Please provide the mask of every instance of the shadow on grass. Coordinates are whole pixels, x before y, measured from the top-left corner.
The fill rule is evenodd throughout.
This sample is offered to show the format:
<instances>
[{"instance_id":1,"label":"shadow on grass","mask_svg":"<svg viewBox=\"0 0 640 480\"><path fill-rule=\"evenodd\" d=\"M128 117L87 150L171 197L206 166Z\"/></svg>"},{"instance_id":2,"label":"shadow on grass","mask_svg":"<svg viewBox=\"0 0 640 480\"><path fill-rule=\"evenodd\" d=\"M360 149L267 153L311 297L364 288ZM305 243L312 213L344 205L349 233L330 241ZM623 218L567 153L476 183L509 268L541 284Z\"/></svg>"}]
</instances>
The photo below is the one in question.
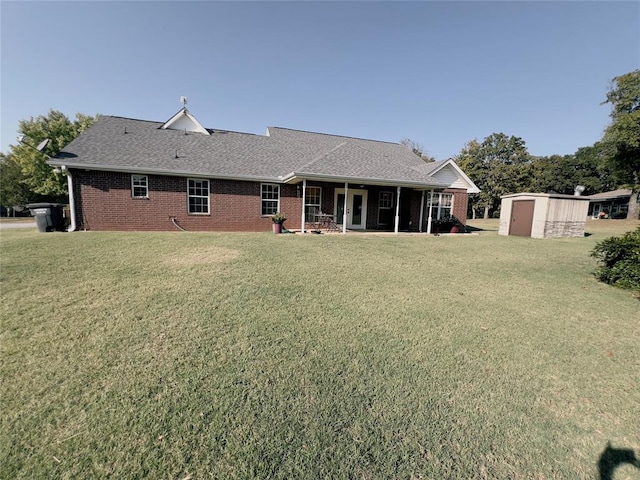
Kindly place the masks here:
<instances>
[{"instance_id":1,"label":"shadow on grass","mask_svg":"<svg viewBox=\"0 0 640 480\"><path fill-rule=\"evenodd\" d=\"M467 225L465 226L467 234L468 233L475 232L481 232L498 231L498 228L483 228Z\"/></svg>"},{"instance_id":2,"label":"shadow on grass","mask_svg":"<svg viewBox=\"0 0 640 480\"><path fill-rule=\"evenodd\" d=\"M598 460L599 480L613 480L614 478L613 474L616 468L621 465L630 464L640 471L640 460L635 456L635 452L631 449L622 449L612 448L610 441Z\"/></svg>"}]
</instances>

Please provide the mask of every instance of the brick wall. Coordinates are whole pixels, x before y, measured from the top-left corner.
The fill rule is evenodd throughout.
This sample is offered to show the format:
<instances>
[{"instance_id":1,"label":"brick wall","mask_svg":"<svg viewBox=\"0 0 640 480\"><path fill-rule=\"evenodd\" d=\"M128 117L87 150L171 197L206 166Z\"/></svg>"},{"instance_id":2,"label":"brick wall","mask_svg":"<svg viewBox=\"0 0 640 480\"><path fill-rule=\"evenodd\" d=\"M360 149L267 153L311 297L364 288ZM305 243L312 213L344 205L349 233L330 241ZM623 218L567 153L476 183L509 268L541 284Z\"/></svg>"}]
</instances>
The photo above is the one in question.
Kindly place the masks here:
<instances>
[{"instance_id":1,"label":"brick wall","mask_svg":"<svg viewBox=\"0 0 640 480\"><path fill-rule=\"evenodd\" d=\"M187 214L187 178L153 175L148 175L149 198L132 198L131 185L131 175L125 173L77 170L73 169L74 189L77 228L91 230L129 230L133 231L152 230L157 231L178 229L170 222L173 217L182 228L191 231L270 231L272 227L271 218L261 216L260 182L254 182L210 179L209 214ZM288 217L284 227L291 229L300 229L302 202L302 186L298 189L296 185L280 185L280 210ZM422 192L403 188L401 194L401 202L411 202L406 208L401 208L401 222L406 229L411 220L410 230L417 231L419 227L419 215ZM368 191L367 214L367 229L380 228L378 224L378 200L380 191L393 191L395 201L396 187L364 186ZM309 186L322 186L322 210L326 213L334 213L335 189L343 186L337 184L309 182ZM465 223L468 198L465 190L449 189L444 191L455 194L453 214ZM393 230L393 218L390 224L384 230ZM424 218L428 215L425 207Z\"/></svg>"},{"instance_id":2,"label":"brick wall","mask_svg":"<svg viewBox=\"0 0 640 480\"><path fill-rule=\"evenodd\" d=\"M444 192L449 193L453 193L453 210L452 214L464 225L466 225L468 202L468 194L466 190L460 189L445 189Z\"/></svg>"},{"instance_id":3,"label":"brick wall","mask_svg":"<svg viewBox=\"0 0 640 480\"><path fill-rule=\"evenodd\" d=\"M210 184L210 214L187 214L187 179L183 177L148 175L149 198L131 198L131 175L126 173L72 170L78 229L97 230L178 230L171 222L172 216L182 228L192 231L270 231L272 227L271 218L261 216L260 183L211 179ZM302 201L297 195L296 186L281 185L280 210L288 216L285 226L292 228L299 228Z\"/></svg>"}]
</instances>

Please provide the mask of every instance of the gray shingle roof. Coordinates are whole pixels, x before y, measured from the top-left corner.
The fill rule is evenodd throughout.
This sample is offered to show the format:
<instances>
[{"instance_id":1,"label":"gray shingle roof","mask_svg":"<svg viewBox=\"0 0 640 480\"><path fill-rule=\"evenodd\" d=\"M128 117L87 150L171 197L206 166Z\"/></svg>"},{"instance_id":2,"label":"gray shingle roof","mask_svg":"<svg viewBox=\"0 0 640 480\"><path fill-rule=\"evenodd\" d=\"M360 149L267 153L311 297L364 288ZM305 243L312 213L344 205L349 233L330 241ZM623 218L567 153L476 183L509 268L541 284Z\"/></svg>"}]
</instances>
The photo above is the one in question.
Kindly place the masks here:
<instances>
[{"instance_id":1,"label":"gray shingle roof","mask_svg":"<svg viewBox=\"0 0 640 480\"><path fill-rule=\"evenodd\" d=\"M632 189L619 189L615 190L591 195L588 198L591 200L612 200L626 197L630 197L632 193Z\"/></svg>"},{"instance_id":2,"label":"gray shingle roof","mask_svg":"<svg viewBox=\"0 0 640 480\"><path fill-rule=\"evenodd\" d=\"M443 162L426 163L407 148L399 144L273 127L269 127L267 136L211 129L211 135L178 130L160 129L163 123L110 116L100 116L98 121L63 149L50 163L74 168L211 177L281 181L291 176L324 177L338 177L348 179L369 179L384 182L433 186L446 186L428 175Z\"/></svg>"}]
</instances>

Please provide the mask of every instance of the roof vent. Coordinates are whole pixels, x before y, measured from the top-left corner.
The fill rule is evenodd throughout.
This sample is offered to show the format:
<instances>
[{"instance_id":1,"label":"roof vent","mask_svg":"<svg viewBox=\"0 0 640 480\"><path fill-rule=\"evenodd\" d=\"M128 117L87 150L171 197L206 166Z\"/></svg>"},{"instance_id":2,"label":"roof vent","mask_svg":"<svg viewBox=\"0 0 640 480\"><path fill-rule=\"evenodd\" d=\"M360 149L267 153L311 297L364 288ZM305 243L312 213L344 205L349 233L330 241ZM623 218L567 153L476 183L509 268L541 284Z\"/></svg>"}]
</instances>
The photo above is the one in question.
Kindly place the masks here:
<instances>
[{"instance_id":1,"label":"roof vent","mask_svg":"<svg viewBox=\"0 0 640 480\"><path fill-rule=\"evenodd\" d=\"M574 190L574 196L581 196L585 189L585 186L579 185L577 185Z\"/></svg>"}]
</instances>

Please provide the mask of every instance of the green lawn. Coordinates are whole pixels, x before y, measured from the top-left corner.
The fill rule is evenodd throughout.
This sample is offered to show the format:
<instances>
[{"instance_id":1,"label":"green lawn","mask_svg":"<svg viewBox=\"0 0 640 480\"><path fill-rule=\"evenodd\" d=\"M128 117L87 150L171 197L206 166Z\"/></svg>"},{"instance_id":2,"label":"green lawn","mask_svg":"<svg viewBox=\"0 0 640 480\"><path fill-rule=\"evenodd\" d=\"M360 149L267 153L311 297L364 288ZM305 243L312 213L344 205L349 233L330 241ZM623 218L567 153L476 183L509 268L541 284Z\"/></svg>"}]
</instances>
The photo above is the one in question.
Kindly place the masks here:
<instances>
[{"instance_id":1,"label":"green lawn","mask_svg":"<svg viewBox=\"0 0 640 480\"><path fill-rule=\"evenodd\" d=\"M630 292L599 284L591 274L596 266L589 253L597 241L633 228L638 222L589 221L586 238L543 240L497 236L497 221L477 221L478 235L438 236L306 235L176 233L39 233L34 229L1 231L1 388L0 478L346 478L369 479L404 478L598 479L598 462L609 441L613 449L632 449L640 457L640 301ZM615 480L638 478L640 470L626 463L615 470Z\"/></svg>"}]
</instances>

